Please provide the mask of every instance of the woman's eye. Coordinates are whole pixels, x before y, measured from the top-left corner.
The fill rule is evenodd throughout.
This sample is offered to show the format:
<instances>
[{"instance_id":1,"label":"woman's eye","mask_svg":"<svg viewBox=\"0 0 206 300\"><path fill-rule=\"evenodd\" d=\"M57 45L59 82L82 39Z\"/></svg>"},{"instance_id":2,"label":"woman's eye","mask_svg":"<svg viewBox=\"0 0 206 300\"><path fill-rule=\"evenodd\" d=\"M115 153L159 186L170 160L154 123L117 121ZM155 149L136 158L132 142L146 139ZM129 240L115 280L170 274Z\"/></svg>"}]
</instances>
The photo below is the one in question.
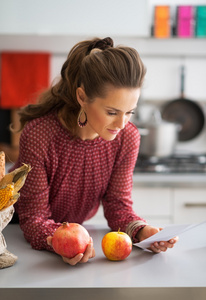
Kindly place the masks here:
<instances>
[{"instance_id":1,"label":"woman's eye","mask_svg":"<svg viewBox=\"0 0 206 300\"><path fill-rule=\"evenodd\" d=\"M107 114L111 116L117 115L117 112L108 111ZM128 112L126 114L128 115L132 115L136 113L133 111Z\"/></svg>"},{"instance_id":2,"label":"woman's eye","mask_svg":"<svg viewBox=\"0 0 206 300\"><path fill-rule=\"evenodd\" d=\"M107 112L109 116L110 114L112 116L118 114L115 112Z\"/></svg>"},{"instance_id":3,"label":"woman's eye","mask_svg":"<svg viewBox=\"0 0 206 300\"><path fill-rule=\"evenodd\" d=\"M136 113L133 111L128 112L129 115L132 115Z\"/></svg>"}]
</instances>

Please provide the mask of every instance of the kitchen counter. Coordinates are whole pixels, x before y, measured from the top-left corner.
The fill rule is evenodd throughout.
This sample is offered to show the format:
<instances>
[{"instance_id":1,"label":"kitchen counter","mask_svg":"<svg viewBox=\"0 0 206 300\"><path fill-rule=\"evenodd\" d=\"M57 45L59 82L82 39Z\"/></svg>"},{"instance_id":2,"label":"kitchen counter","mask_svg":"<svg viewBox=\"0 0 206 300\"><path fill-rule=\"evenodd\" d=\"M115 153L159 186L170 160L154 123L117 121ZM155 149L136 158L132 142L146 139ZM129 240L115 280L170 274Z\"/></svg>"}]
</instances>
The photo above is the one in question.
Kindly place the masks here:
<instances>
[{"instance_id":1,"label":"kitchen counter","mask_svg":"<svg viewBox=\"0 0 206 300\"><path fill-rule=\"evenodd\" d=\"M97 299L94 294L98 292L98 299L135 299L135 294L143 297L140 299L149 299L144 297L151 295L153 299L163 299L167 294L167 300L176 298L175 294L185 300L184 296L187 296L187 300L192 299L205 299L206 293L206 239L205 235L206 227L205 223L181 235L179 241L173 249L169 249L166 253L154 254L148 251L142 250L134 246L131 254L126 260L118 262L113 262L106 259L103 254L101 247L101 241L103 237L110 229L101 225L85 225L93 239L96 252L96 257L85 264L79 264L75 266L71 266L64 263L60 256L50 252L33 250L30 245L24 238L19 226L15 224L9 224L3 231L9 251L18 256L18 260L14 266L0 270L0 288L1 298L6 299L10 296L15 298L15 300L27 298L29 292L29 299L40 299L40 293L45 296L49 296L49 299L57 299L57 295L62 295L62 300L64 295L71 294L78 298L69 298L78 300L80 296L86 299ZM8 297L2 298L4 294ZM193 294L196 298L191 298Z\"/></svg>"},{"instance_id":2,"label":"kitchen counter","mask_svg":"<svg viewBox=\"0 0 206 300\"><path fill-rule=\"evenodd\" d=\"M165 187L184 188L205 188L206 186L206 173L146 173L134 172L133 178L133 182L135 186L146 187Z\"/></svg>"}]
</instances>

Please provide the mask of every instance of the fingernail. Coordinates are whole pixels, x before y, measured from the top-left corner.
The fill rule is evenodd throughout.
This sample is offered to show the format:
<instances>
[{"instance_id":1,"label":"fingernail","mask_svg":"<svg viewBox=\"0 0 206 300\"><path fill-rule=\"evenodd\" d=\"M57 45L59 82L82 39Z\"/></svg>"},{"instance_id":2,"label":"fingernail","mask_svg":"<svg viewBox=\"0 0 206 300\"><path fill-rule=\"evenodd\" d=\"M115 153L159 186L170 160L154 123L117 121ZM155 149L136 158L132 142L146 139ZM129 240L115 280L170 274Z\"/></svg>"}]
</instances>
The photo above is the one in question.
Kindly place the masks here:
<instances>
[{"instance_id":1,"label":"fingernail","mask_svg":"<svg viewBox=\"0 0 206 300\"><path fill-rule=\"evenodd\" d=\"M164 242L160 242L160 245L163 246L165 245Z\"/></svg>"},{"instance_id":2,"label":"fingernail","mask_svg":"<svg viewBox=\"0 0 206 300\"><path fill-rule=\"evenodd\" d=\"M171 238L170 243L174 243L174 240L172 239Z\"/></svg>"}]
</instances>

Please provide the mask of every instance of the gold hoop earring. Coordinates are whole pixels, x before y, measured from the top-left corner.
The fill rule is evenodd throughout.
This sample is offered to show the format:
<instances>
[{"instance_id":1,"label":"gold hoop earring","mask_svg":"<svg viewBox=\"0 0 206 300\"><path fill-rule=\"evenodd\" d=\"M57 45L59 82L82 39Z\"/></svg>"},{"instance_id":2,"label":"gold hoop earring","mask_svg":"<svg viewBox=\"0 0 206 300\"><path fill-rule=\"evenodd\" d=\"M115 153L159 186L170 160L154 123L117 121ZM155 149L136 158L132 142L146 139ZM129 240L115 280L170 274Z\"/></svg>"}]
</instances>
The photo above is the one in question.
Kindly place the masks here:
<instances>
[{"instance_id":1,"label":"gold hoop earring","mask_svg":"<svg viewBox=\"0 0 206 300\"><path fill-rule=\"evenodd\" d=\"M82 128L86 126L87 122L87 116L84 110L81 109L77 119L77 123L80 128ZM85 121L83 122L82 123L80 119L83 112L84 112L85 117Z\"/></svg>"}]
</instances>

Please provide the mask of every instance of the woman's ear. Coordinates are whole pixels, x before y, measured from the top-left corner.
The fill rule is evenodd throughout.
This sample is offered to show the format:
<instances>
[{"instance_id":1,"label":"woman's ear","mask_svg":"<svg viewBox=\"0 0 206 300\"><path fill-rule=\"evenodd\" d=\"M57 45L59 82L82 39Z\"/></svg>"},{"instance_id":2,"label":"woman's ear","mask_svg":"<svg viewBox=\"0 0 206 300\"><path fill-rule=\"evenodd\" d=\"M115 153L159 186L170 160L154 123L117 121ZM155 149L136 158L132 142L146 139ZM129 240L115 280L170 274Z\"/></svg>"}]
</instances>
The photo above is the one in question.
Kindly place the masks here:
<instances>
[{"instance_id":1,"label":"woman's ear","mask_svg":"<svg viewBox=\"0 0 206 300\"><path fill-rule=\"evenodd\" d=\"M77 100L79 103L81 107L83 107L86 101L86 95L85 91L83 87L78 87L76 90L76 96Z\"/></svg>"}]
</instances>

